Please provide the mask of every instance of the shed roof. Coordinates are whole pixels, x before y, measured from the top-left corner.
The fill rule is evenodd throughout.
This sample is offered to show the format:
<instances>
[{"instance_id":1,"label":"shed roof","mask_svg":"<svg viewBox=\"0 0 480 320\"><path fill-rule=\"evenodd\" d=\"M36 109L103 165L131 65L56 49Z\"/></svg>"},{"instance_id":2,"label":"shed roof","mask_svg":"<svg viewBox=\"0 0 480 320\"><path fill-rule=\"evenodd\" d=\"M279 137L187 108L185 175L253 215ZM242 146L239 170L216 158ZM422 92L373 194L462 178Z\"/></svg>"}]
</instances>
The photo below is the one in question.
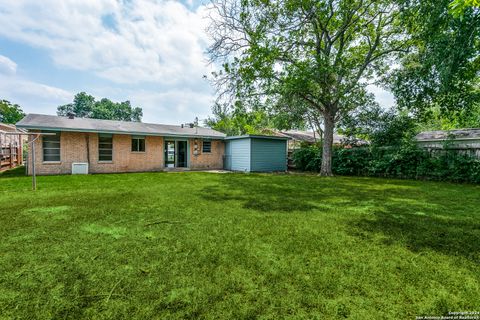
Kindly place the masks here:
<instances>
[{"instance_id":1,"label":"shed roof","mask_svg":"<svg viewBox=\"0 0 480 320\"><path fill-rule=\"evenodd\" d=\"M147 123L93 119L87 118L75 118L71 119L67 117L37 114L29 114L17 123L17 127L27 129L66 131L81 132L112 133L125 134L153 135L168 136L191 137L200 137L221 139L225 138L225 134L209 128L197 127L192 128L188 127L182 127L179 125L168 125Z\"/></svg>"},{"instance_id":2,"label":"shed roof","mask_svg":"<svg viewBox=\"0 0 480 320\"><path fill-rule=\"evenodd\" d=\"M427 131L417 134L416 139L418 141L442 141L447 139L452 138L456 140L480 140L480 128L470 128L468 129L444 130L431 131Z\"/></svg>"},{"instance_id":3,"label":"shed roof","mask_svg":"<svg viewBox=\"0 0 480 320\"><path fill-rule=\"evenodd\" d=\"M263 135L253 135L247 134L249 135L232 136L226 137L225 140L245 139L248 138L264 139L273 140L287 140L290 138L286 137L277 136Z\"/></svg>"}]
</instances>

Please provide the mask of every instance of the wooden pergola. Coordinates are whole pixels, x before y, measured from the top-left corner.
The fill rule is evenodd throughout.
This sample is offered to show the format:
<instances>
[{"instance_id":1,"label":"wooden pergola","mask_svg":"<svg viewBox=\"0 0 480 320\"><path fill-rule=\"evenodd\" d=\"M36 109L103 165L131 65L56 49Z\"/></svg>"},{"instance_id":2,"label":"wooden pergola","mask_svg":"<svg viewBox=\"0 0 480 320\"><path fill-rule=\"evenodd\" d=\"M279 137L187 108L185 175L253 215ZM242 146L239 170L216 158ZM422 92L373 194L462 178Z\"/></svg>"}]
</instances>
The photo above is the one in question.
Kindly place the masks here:
<instances>
[{"instance_id":1,"label":"wooden pergola","mask_svg":"<svg viewBox=\"0 0 480 320\"><path fill-rule=\"evenodd\" d=\"M8 124L0 123L0 171L12 168L22 163L22 145L21 136L17 139L12 137L7 137L4 133L11 132L17 132L16 126Z\"/></svg>"},{"instance_id":2,"label":"wooden pergola","mask_svg":"<svg viewBox=\"0 0 480 320\"><path fill-rule=\"evenodd\" d=\"M29 142L28 140L27 144L29 148L28 152L31 152L31 157L32 179L32 190L36 191L36 178L35 161L36 163L35 156L35 141L41 136L51 135L55 135L55 133L27 132L20 131L17 131L13 132L0 132L0 135L3 135L7 136L8 135L19 136L21 142L21 135L25 135L29 137ZM27 165L29 166L30 165L27 161Z\"/></svg>"}]
</instances>

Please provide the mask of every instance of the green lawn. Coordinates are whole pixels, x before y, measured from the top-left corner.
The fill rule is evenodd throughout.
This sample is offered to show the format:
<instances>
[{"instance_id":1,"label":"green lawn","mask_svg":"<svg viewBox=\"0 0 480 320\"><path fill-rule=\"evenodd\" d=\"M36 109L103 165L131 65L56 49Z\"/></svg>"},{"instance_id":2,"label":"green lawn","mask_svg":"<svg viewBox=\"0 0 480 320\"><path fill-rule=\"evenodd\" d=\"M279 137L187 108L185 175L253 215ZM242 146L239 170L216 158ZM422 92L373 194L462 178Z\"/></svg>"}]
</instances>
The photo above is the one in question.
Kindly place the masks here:
<instances>
[{"instance_id":1,"label":"green lawn","mask_svg":"<svg viewBox=\"0 0 480 320\"><path fill-rule=\"evenodd\" d=\"M38 178L39 191L30 192L31 178L6 175L0 176L0 319L140 319L173 318L243 319L248 318L277 319L287 318L322 319L413 319L419 315L439 315L454 311L480 311L480 187L469 185L346 177L322 178L317 176L195 173L146 173L84 176L54 176Z\"/></svg>"}]
</instances>

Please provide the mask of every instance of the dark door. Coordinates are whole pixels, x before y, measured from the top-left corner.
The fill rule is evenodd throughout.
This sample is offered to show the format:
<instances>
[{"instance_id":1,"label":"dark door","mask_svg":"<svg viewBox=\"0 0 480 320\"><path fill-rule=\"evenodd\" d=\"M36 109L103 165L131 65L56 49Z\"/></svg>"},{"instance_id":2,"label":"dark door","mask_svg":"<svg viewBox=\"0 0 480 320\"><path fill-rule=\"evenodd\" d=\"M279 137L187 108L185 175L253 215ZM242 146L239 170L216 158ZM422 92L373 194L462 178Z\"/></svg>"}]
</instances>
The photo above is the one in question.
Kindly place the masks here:
<instances>
[{"instance_id":1,"label":"dark door","mask_svg":"<svg viewBox=\"0 0 480 320\"><path fill-rule=\"evenodd\" d=\"M177 141L177 167L187 167L187 142L185 141Z\"/></svg>"}]
</instances>

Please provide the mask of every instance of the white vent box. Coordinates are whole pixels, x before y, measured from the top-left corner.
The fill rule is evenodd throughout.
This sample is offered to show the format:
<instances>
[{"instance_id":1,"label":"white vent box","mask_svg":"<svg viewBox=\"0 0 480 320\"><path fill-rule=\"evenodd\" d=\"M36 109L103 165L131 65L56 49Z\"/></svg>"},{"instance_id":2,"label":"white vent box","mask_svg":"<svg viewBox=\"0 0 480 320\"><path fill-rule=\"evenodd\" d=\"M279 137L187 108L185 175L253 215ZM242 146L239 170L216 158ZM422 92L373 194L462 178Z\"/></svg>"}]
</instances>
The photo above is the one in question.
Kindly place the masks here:
<instances>
[{"instance_id":1,"label":"white vent box","mask_svg":"<svg viewBox=\"0 0 480 320\"><path fill-rule=\"evenodd\" d=\"M72 163L72 174L88 174L88 163Z\"/></svg>"}]
</instances>

